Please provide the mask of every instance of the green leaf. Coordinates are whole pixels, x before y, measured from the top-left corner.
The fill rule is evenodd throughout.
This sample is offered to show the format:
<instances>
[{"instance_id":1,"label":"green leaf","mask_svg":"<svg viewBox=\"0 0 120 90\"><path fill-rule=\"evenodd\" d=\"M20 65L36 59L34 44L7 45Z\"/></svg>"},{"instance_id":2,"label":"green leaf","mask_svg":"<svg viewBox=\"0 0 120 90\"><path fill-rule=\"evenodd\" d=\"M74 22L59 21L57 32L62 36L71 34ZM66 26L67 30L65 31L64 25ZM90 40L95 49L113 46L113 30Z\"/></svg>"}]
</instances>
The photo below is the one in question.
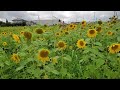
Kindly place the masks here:
<instances>
[{"instance_id":1,"label":"green leaf","mask_svg":"<svg viewBox=\"0 0 120 90\"><path fill-rule=\"evenodd\" d=\"M51 72L52 70L49 66L45 66L45 70Z\"/></svg>"},{"instance_id":2,"label":"green leaf","mask_svg":"<svg viewBox=\"0 0 120 90\"><path fill-rule=\"evenodd\" d=\"M82 59L78 62L80 63L84 62L84 59Z\"/></svg>"},{"instance_id":3,"label":"green leaf","mask_svg":"<svg viewBox=\"0 0 120 90\"><path fill-rule=\"evenodd\" d=\"M10 65L10 61L5 61L5 64L9 66Z\"/></svg>"},{"instance_id":4,"label":"green leaf","mask_svg":"<svg viewBox=\"0 0 120 90\"><path fill-rule=\"evenodd\" d=\"M105 60L101 59L97 59L96 62L96 66L99 67L104 64Z\"/></svg>"},{"instance_id":5,"label":"green leaf","mask_svg":"<svg viewBox=\"0 0 120 90\"><path fill-rule=\"evenodd\" d=\"M23 57L27 54L25 52L22 52L18 53L21 57Z\"/></svg>"},{"instance_id":6,"label":"green leaf","mask_svg":"<svg viewBox=\"0 0 120 90\"><path fill-rule=\"evenodd\" d=\"M96 54L101 58L104 58L106 56L104 54L99 52L99 53Z\"/></svg>"},{"instance_id":7,"label":"green leaf","mask_svg":"<svg viewBox=\"0 0 120 90\"><path fill-rule=\"evenodd\" d=\"M88 38L84 40L87 42L90 42L90 38Z\"/></svg>"},{"instance_id":8,"label":"green leaf","mask_svg":"<svg viewBox=\"0 0 120 90\"><path fill-rule=\"evenodd\" d=\"M72 61L72 60L71 56L67 55L64 57L63 58L63 59L68 61Z\"/></svg>"},{"instance_id":9,"label":"green leaf","mask_svg":"<svg viewBox=\"0 0 120 90\"><path fill-rule=\"evenodd\" d=\"M120 42L120 36L118 36L117 39L118 42Z\"/></svg>"},{"instance_id":10,"label":"green leaf","mask_svg":"<svg viewBox=\"0 0 120 90\"><path fill-rule=\"evenodd\" d=\"M20 65L22 65L23 66L32 61L34 61L34 59L33 58L29 58L25 60L22 60L20 63Z\"/></svg>"},{"instance_id":11,"label":"green leaf","mask_svg":"<svg viewBox=\"0 0 120 90\"><path fill-rule=\"evenodd\" d=\"M33 73L35 77L39 78L42 73L41 72L39 68L37 68L33 70L32 73Z\"/></svg>"},{"instance_id":12,"label":"green leaf","mask_svg":"<svg viewBox=\"0 0 120 90\"><path fill-rule=\"evenodd\" d=\"M83 54L85 54L89 52L91 50L89 48L85 48L83 52Z\"/></svg>"},{"instance_id":13,"label":"green leaf","mask_svg":"<svg viewBox=\"0 0 120 90\"><path fill-rule=\"evenodd\" d=\"M16 71L18 71L24 68L24 66L19 66L21 67L16 68Z\"/></svg>"},{"instance_id":14,"label":"green leaf","mask_svg":"<svg viewBox=\"0 0 120 90\"><path fill-rule=\"evenodd\" d=\"M61 75L66 75L67 73L67 69L65 68L63 68L59 71L63 74Z\"/></svg>"},{"instance_id":15,"label":"green leaf","mask_svg":"<svg viewBox=\"0 0 120 90\"><path fill-rule=\"evenodd\" d=\"M116 55L120 57L120 53L119 53Z\"/></svg>"},{"instance_id":16,"label":"green leaf","mask_svg":"<svg viewBox=\"0 0 120 90\"><path fill-rule=\"evenodd\" d=\"M4 49L0 48L0 52L4 51L2 50Z\"/></svg>"},{"instance_id":17,"label":"green leaf","mask_svg":"<svg viewBox=\"0 0 120 90\"><path fill-rule=\"evenodd\" d=\"M91 51L92 53L98 55L99 52L97 48L92 48Z\"/></svg>"},{"instance_id":18,"label":"green leaf","mask_svg":"<svg viewBox=\"0 0 120 90\"><path fill-rule=\"evenodd\" d=\"M0 62L0 67L4 67L4 63L2 62Z\"/></svg>"},{"instance_id":19,"label":"green leaf","mask_svg":"<svg viewBox=\"0 0 120 90\"><path fill-rule=\"evenodd\" d=\"M58 75L60 73L56 70L54 70L51 72Z\"/></svg>"},{"instance_id":20,"label":"green leaf","mask_svg":"<svg viewBox=\"0 0 120 90\"><path fill-rule=\"evenodd\" d=\"M96 55L92 53L88 55L92 56L90 57L96 57Z\"/></svg>"},{"instance_id":21,"label":"green leaf","mask_svg":"<svg viewBox=\"0 0 120 90\"><path fill-rule=\"evenodd\" d=\"M96 42L93 44L100 46L102 46L102 43L98 42Z\"/></svg>"}]
</instances>

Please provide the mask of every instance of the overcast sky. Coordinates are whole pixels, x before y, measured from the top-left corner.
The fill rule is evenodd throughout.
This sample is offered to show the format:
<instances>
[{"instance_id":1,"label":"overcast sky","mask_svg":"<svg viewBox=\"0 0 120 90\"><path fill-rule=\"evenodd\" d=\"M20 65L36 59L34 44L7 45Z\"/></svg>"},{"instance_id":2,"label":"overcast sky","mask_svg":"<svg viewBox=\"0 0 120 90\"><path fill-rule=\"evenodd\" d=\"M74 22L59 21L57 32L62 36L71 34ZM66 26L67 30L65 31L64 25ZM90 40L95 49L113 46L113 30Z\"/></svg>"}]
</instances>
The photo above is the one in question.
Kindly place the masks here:
<instances>
[{"instance_id":1,"label":"overcast sky","mask_svg":"<svg viewBox=\"0 0 120 90\"><path fill-rule=\"evenodd\" d=\"M16 18L21 18L27 20L38 20L38 15L39 17L39 19L53 19L57 18L65 21L66 22L81 21L84 19L84 20L88 21L92 21L100 19L103 20L108 20L109 17L113 16L114 12L112 11L0 11L0 21L5 21L7 18L9 22L10 21ZM120 15L120 11L116 11L118 15L119 17ZM95 17L94 19L94 15L95 13Z\"/></svg>"}]
</instances>

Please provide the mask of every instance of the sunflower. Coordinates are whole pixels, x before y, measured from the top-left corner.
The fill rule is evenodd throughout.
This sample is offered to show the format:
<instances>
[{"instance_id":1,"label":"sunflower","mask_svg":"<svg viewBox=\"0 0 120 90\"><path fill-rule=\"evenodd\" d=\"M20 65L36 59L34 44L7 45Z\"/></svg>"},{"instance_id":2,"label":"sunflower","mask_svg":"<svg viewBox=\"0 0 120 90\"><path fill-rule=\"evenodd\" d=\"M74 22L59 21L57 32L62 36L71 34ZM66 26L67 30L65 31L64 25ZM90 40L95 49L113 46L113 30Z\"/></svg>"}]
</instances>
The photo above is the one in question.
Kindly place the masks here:
<instances>
[{"instance_id":1,"label":"sunflower","mask_svg":"<svg viewBox=\"0 0 120 90\"><path fill-rule=\"evenodd\" d=\"M38 34L42 34L44 32L43 29L36 29L36 33Z\"/></svg>"},{"instance_id":2,"label":"sunflower","mask_svg":"<svg viewBox=\"0 0 120 90\"><path fill-rule=\"evenodd\" d=\"M86 42L82 39L81 39L77 41L77 47L80 48L85 48L86 44Z\"/></svg>"},{"instance_id":3,"label":"sunflower","mask_svg":"<svg viewBox=\"0 0 120 90\"><path fill-rule=\"evenodd\" d=\"M113 32L109 31L108 33L107 31L107 35L113 35Z\"/></svg>"},{"instance_id":4,"label":"sunflower","mask_svg":"<svg viewBox=\"0 0 120 90\"><path fill-rule=\"evenodd\" d=\"M52 62L53 64L57 64L58 63L57 59L59 58L57 56L52 58Z\"/></svg>"},{"instance_id":5,"label":"sunflower","mask_svg":"<svg viewBox=\"0 0 120 90\"><path fill-rule=\"evenodd\" d=\"M19 63L20 61L20 57L16 54L14 52L11 58L15 63Z\"/></svg>"},{"instance_id":6,"label":"sunflower","mask_svg":"<svg viewBox=\"0 0 120 90\"><path fill-rule=\"evenodd\" d=\"M49 61L49 57L48 56L50 52L50 51L46 49L43 49L39 51L38 54L38 60L40 60L44 63L47 61Z\"/></svg>"},{"instance_id":7,"label":"sunflower","mask_svg":"<svg viewBox=\"0 0 120 90\"><path fill-rule=\"evenodd\" d=\"M100 19L98 22L99 25L102 25L102 21Z\"/></svg>"},{"instance_id":8,"label":"sunflower","mask_svg":"<svg viewBox=\"0 0 120 90\"><path fill-rule=\"evenodd\" d=\"M19 43L20 43L20 39L18 35L14 34L12 36L15 41Z\"/></svg>"},{"instance_id":9,"label":"sunflower","mask_svg":"<svg viewBox=\"0 0 120 90\"><path fill-rule=\"evenodd\" d=\"M7 42L3 42L2 46L3 44L3 46L7 46Z\"/></svg>"},{"instance_id":10,"label":"sunflower","mask_svg":"<svg viewBox=\"0 0 120 90\"><path fill-rule=\"evenodd\" d=\"M68 31L69 31L69 30L68 26L65 30Z\"/></svg>"},{"instance_id":11,"label":"sunflower","mask_svg":"<svg viewBox=\"0 0 120 90\"><path fill-rule=\"evenodd\" d=\"M100 26L96 28L96 31L99 33L102 31Z\"/></svg>"},{"instance_id":12,"label":"sunflower","mask_svg":"<svg viewBox=\"0 0 120 90\"><path fill-rule=\"evenodd\" d=\"M6 36L8 34L6 32L2 32L2 35Z\"/></svg>"},{"instance_id":13,"label":"sunflower","mask_svg":"<svg viewBox=\"0 0 120 90\"><path fill-rule=\"evenodd\" d=\"M77 25L73 25L73 28L71 29L76 29Z\"/></svg>"},{"instance_id":14,"label":"sunflower","mask_svg":"<svg viewBox=\"0 0 120 90\"><path fill-rule=\"evenodd\" d=\"M70 24L69 27L69 29L73 29L74 28L74 24Z\"/></svg>"},{"instance_id":15,"label":"sunflower","mask_svg":"<svg viewBox=\"0 0 120 90\"><path fill-rule=\"evenodd\" d=\"M60 36L60 33L58 32L54 34L56 35L54 36Z\"/></svg>"},{"instance_id":16,"label":"sunflower","mask_svg":"<svg viewBox=\"0 0 120 90\"><path fill-rule=\"evenodd\" d=\"M67 35L70 33L67 31L63 32Z\"/></svg>"},{"instance_id":17,"label":"sunflower","mask_svg":"<svg viewBox=\"0 0 120 90\"><path fill-rule=\"evenodd\" d=\"M120 44L112 44L109 48L109 53L114 53L112 54L119 52L120 50Z\"/></svg>"},{"instance_id":18,"label":"sunflower","mask_svg":"<svg viewBox=\"0 0 120 90\"><path fill-rule=\"evenodd\" d=\"M63 33L63 30L59 31L62 33Z\"/></svg>"},{"instance_id":19,"label":"sunflower","mask_svg":"<svg viewBox=\"0 0 120 90\"><path fill-rule=\"evenodd\" d=\"M116 22L116 20L112 20L112 22L110 23L115 24Z\"/></svg>"},{"instance_id":20,"label":"sunflower","mask_svg":"<svg viewBox=\"0 0 120 90\"><path fill-rule=\"evenodd\" d=\"M28 41L29 40L32 38L32 34L29 32L24 32L25 39L26 37Z\"/></svg>"},{"instance_id":21,"label":"sunflower","mask_svg":"<svg viewBox=\"0 0 120 90\"><path fill-rule=\"evenodd\" d=\"M4 35L4 32L2 32L2 35Z\"/></svg>"},{"instance_id":22,"label":"sunflower","mask_svg":"<svg viewBox=\"0 0 120 90\"><path fill-rule=\"evenodd\" d=\"M6 31L5 33L4 31L4 35L7 35Z\"/></svg>"},{"instance_id":23,"label":"sunflower","mask_svg":"<svg viewBox=\"0 0 120 90\"><path fill-rule=\"evenodd\" d=\"M24 35L24 31L21 31L20 34L23 35Z\"/></svg>"},{"instance_id":24,"label":"sunflower","mask_svg":"<svg viewBox=\"0 0 120 90\"><path fill-rule=\"evenodd\" d=\"M108 26L111 26L111 23L108 23Z\"/></svg>"},{"instance_id":25,"label":"sunflower","mask_svg":"<svg viewBox=\"0 0 120 90\"><path fill-rule=\"evenodd\" d=\"M82 26L86 26L86 21L84 20L81 22Z\"/></svg>"},{"instance_id":26,"label":"sunflower","mask_svg":"<svg viewBox=\"0 0 120 90\"><path fill-rule=\"evenodd\" d=\"M57 47L61 50L64 50L66 47L66 43L64 41L60 41L57 43Z\"/></svg>"},{"instance_id":27,"label":"sunflower","mask_svg":"<svg viewBox=\"0 0 120 90\"><path fill-rule=\"evenodd\" d=\"M96 37L97 33L98 32L94 29L89 29L87 33L87 36L90 37Z\"/></svg>"}]
</instances>

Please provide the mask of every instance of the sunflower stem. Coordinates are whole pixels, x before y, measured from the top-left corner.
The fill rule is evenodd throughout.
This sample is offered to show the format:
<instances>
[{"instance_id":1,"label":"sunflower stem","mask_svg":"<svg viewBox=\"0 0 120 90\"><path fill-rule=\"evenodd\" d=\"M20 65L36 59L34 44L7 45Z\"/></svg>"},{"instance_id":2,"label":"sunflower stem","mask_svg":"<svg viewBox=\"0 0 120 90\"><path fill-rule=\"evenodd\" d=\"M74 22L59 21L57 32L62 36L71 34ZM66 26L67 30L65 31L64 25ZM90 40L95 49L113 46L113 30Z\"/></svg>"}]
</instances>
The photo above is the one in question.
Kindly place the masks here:
<instances>
[{"instance_id":1,"label":"sunflower stem","mask_svg":"<svg viewBox=\"0 0 120 90\"><path fill-rule=\"evenodd\" d=\"M62 71L63 69L63 50L62 52ZM63 73L62 75L62 80L63 78Z\"/></svg>"}]
</instances>

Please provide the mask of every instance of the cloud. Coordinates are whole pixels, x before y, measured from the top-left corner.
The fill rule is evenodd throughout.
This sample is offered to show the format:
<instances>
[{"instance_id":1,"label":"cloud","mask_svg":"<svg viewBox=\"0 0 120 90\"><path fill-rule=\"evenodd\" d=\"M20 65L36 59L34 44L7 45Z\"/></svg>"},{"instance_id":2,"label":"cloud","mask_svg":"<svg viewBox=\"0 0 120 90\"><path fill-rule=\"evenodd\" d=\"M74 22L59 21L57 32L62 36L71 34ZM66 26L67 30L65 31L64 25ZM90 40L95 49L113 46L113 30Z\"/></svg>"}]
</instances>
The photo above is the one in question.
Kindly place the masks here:
<instances>
[{"instance_id":1,"label":"cloud","mask_svg":"<svg viewBox=\"0 0 120 90\"><path fill-rule=\"evenodd\" d=\"M108 20L109 18L109 17L113 16L114 12L112 11L0 11L0 20L5 21L7 18L9 22L10 21L11 21L16 18L21 18L27 20L37 20L39 15L40 20L41 19L56 19L54 18L64 20L65 22L76 21L82 21L83 19L87 21L93 21L97 19L97 20L99 19L104 20ZM120 16L120 12L118 10L117 12L118 16ZM95 18L94 16L95 14Z\"/></svg>"}]
</instances>

